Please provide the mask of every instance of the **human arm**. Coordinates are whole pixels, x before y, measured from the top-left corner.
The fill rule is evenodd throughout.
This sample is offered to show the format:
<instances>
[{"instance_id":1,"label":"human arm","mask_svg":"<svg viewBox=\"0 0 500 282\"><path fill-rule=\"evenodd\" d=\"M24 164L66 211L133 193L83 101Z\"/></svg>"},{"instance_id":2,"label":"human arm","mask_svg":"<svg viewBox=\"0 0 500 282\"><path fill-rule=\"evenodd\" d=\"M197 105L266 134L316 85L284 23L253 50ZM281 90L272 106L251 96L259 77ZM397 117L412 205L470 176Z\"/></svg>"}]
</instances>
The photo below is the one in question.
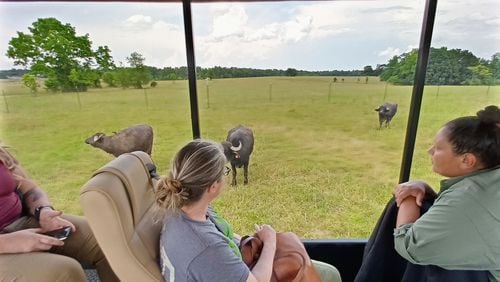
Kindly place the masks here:
<instances>
[{"instance_id":1,"label":"human arm","mask_svg":"<svg viewBox=\"0 0 500 282\"><path fill-rule=\"evenodd\" d=\"M440 266L446 269L474 269L479 270L494 267L490 258L494 257L483 239L478 227L470 210L471 201L461 195L453 195L453 193L443 193L438 201L424 214L413 223L399 225L394 232L394 242L396 251L404 258L410 262L415 264Z\"/></svg>"},{"instance_id":2,"label":"human arm","mask_svg":"<svg viewBox=\"0 0 500 282\"><path fill-rule=\"evenodd\" d=\"M396 223L396 227L400 227L402 225L415 222L420 216L420 208L417 204L415 197L407 197L399 204L399 208L398 210Z\"/></svg>"},{"instance_id":3,"label":"human arm","mask_svg":"<svg viewBox=\"0 0 500 282\"><path fill-rule=\"evenodd\" d=\"M74 232L76 230L75 225L59 216L63 213L60 211L56 211L52 209L49 199L46 193L40 188L37 185L34 181L30 179L18 163L11 172L16 176L17 188L23 196L23 200L31 215L35 215L38 207L38 213L39 217L38 219L40 226L44 232L54 230L66 226L71 226Z\"/></svg>"},{"instance_id":4,"label":"human arm","mask_svg":"<svg viewBox=\"0 0 500 282\"><path fill-rule=\"evenodd\" d=\"M42 229L38 228L34 228L30 229L26 229L10 233L0 234L0 254L15 253L27 253L37 251L44 251L49 249L54 246L60 246L64 245L64 242L55 238L41 234Z\"/></svg>"},{"instance_id":5,"label":"human arm","mask_svg":"<svg viewBox=\"0 0 500 282\"><path fill-rule=\"evenodd\" d=\"M396 201L397 206L399 207L397 216L396 227L406 224L415 222L420 216L420 208L422 205L422 201L426 196L430 197L431 196L435 198L436 194L432 188L425 182L418 180L402 183L397 185L395 189L394 194Z\"/></svg>"},{"instance_id":6,"label":"human arm","mask_svg":"<svg viewBox=\"0 0 500 282\"><path fill-rule=\"evenodd\" d=\"M415 181L410 181L398 184L394 191L394 195L396 199L397 206L399 207L403 201L408 197L414 197L415 202L420 208L425 197L430 197L435 198L437 194L428 184L420 180L413 180Z\"/></svg>"},{"instance_id":7,"label":"human arm","mask_svg":"<svg viewBox=\"0 0 500 282\"><path fill-rule=\"evenodd\" d=\"M265 224L261 226L256 226L257 232L257 236L261 239L263 243L263 247L259 258L257 262L251 271L247 280L247 282L255 282L270 281L272 273L273 267L273 262L276 249L276 231L270 226Z\"/></svg>"}]
</instances>

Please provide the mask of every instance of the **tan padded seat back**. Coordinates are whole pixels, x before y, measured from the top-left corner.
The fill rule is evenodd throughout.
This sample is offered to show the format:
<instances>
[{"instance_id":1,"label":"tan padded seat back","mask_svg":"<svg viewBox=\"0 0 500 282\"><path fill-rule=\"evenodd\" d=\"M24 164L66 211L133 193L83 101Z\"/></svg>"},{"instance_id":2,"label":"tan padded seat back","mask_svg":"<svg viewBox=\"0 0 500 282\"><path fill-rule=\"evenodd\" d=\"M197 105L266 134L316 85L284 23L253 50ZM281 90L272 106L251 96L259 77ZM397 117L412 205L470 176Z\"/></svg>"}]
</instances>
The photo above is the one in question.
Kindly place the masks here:
<instances>
[{"instance_id":1,"label":"tan padded seat back","mask_svg":"<svg viewBox=\"0 0 500 282\"><path fill-rule=\"evenodd\" d=\"M164 281L158 263L159 239L162 223L154 207L154 183L145 164L152 163L150 156L143 152L138 151L132 153L122 154L95 172L90 180L81 188L80 199L84 213L97 240L112 268L121 281Z\"/></svg>"}]
</instances>

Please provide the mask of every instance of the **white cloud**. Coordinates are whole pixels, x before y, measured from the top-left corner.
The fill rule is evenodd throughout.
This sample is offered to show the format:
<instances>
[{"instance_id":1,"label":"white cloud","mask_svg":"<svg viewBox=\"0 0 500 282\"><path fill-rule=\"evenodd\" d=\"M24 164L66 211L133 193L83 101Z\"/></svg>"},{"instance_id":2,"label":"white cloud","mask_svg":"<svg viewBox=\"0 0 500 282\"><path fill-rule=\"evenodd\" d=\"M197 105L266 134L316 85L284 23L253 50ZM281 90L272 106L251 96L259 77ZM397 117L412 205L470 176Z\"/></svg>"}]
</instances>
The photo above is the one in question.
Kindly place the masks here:
<instances>
[{"instance_id":1,"label":"white cloud","mask_svg":"<svg viewBox=\"0 0 500 282\"><path fill-rule=\"evenodd\" d=\"M124 21L123 23L123 27L128 30L139 31L151 28L152 24L152 18L149 16L141 15L138 14L131 16Z\"/></svg>"},{"instance_id":2,"label":"white cloud","mask_svg":"<svg viewBox=\"0 0 500 282\"><path fill-rule=\"evenodd\" d=\"M235 65L251 66L253 61L261 61L267 59L280 49L285 49L289 46L301 42L343 33L351 31L347 26L350 21L348 17L339 16L332 20L327 20L332 16L325 10L324 5L305 5L297 9L293 9L288 16L282 20L275 20L263 25L254 26L249 21L249 15L242 5L214 4L210 11L212 17L211 28L208 34L198 36L196 41L198 61L204 66L223 65Z\"/></svg>"},{"instance_id":3,"label":"white cloud","mask_svg":"<svg viewBox=\"0 0 500 282\"><path fill-rule=\"evenodd\" d=\"M425 1L408 1L386 0L382 1L312 1L260 3L207 3L193 5L193 22L197 64L204 66L222 65L226 66L265 67L289 67L315 69L351 69L370 64L385 63L391 57L418 47ZM152 3L108 3L104 4L42 3L38 5L19 4L14 2L0 2L0 57L0 69L12 68L12 61L4 57L9 40L17 30L26 31L27 27L38 18L52 16L75 27L79 35L89 33L94 47L105 45L109 46L116 61L122 61L133 52L137 51L145 56L147 64L160 67L186 65L185 44L182 22L182 6L178 4ZM497 15L500 5L499 0L439 0L432 46L467 49L477 56L488 58L494 53L500 51L500 19Z\"/></svg>"},{"instance_id":4,"label":"white cloud","mask_svg":"<svg viewBox=\"0 0 500 282\"><path fill-rule=\"evenodd\" d=\"M399 48L395 48L391 46L390 46L383 50L377 53L377 56L381 57L385 59L392 58L393 56L401 54L401 52Z\"/></svg>"},{"instance_id":5,"label":"white cloud","mask_svg":"<svg viewBox=\"0 0 500 282\"><path fill-rule=\"evenodd\" d=\"M152 25L153 29L158 30L164 30L175 31L179 31L180 29L181 28L177 25L165 22L160 20L156 22Z\"/></svg>"},{"instance_id":6,"label":"white cloud","mask_svg":"<svg viewBox=\"0 0 500 282\"><path fill-rule=\"evenodd\" d=\"M245 32L245 24L247 23L248 17L243 7L238 5L225 5L215 7L213 11L214 15L213 24L213 30L211 36L214 38L222 38L226 37L233 36L241 37Z\"/></svg>"},{"instance_id":7,"label":"white cloud","mask_svg":"<svg viewBox=\"0 0 500 282\"><path fill-rule=\"evenodd\" d=\"M311 38L315 39L318 38L322 38L349 32L353 30L353 24L355 17L351 17L352 12L352 8L344 3L338 2L336 3L323 3L311 5L302 5L297 11L297 19L302 19L298 22L302 24L308 29Z\"/></svg>"}]
</instances>

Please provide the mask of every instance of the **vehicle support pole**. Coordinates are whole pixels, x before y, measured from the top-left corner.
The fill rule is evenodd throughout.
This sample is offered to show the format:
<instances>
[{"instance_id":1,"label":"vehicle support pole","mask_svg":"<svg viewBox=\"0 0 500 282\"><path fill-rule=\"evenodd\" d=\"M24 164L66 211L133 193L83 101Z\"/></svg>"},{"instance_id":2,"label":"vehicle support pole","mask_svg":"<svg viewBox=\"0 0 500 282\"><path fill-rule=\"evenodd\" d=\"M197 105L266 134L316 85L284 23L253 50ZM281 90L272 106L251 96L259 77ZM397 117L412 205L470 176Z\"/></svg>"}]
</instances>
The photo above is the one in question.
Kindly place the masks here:
<instances>
[{"instance_id":1,"label":"vehicle support pole","mask_svg":"<svg viewBox=\"0 0 500 282\"><path fill-rule=\"evenodd\" d=\"M426 0L420 40L418 53L418 57L412 94L409 114L405 140L400 174L399 183L405 182L409 180L417 130L418 126L418 122L422 99L425 82L425 78L430 50L433 28L437 4L437 0Z\"/></svg>"},{"instance_id":2,"label":"vehicle support pole","mask_svg":"<svg viewBox=\"0 0 500 282\"><path fill-rule=\"evenodd\" d=\"M191 5L191 0L183 0L183 12L184 26L186 46L186 50L188 70L188 78L189 88L190 102L191 116L193 139L201 138L199 119L197 92L196 66L195 62L193 33L192 28Z\"/></svg>"}]
</instances>

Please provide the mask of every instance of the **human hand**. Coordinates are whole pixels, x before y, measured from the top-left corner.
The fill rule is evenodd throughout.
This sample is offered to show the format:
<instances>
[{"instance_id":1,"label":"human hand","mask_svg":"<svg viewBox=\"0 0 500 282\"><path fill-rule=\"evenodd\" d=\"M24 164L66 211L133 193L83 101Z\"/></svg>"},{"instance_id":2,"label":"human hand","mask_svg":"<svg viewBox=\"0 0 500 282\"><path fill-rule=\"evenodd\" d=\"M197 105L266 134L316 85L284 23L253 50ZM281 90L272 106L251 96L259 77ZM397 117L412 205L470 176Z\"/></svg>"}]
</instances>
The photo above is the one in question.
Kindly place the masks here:
<instances>
[{"instance_id":1,"label":"human hand","mask_svg":"<svg viewBox=\"0 0 500 282\"><path fill-rule=\"evenodd\" d=\"M271 244L275 245L276 243L276 231L269 225L265 224L260 226L256 224L255 223L255 227L258 238L260 238L264 244Z\"/></svg>"},{"instance_id":2,"label":"human hand","mask_svg":"<svg viewBox=\"0 0 500 282\"><path fill-rule=\"evenodd\" d=\"M60 246L64 245L64 242L55 238L41 234L42 230L41 228L34 228L30 229L26 229L10 233L3 234L0 236L5 236L6 241L8 241L8 244L2 244L2 248L0 253L26 253L38 251L43 251L48 250L54 246Z\"/></svg>"},{"instance_id":3,"label":"human hand","mask_svg":"<svg viewBox=\"0 0 500 282\"><path fill-rule=\"evenodd\" d=\"M409 197L415 197L415 199L417 206L421 207L423 198L425 198L426 194L435 196L436 194L428 184L424 182L419 180L414 180L416 181L411 181L403 183L397 185L394 191L394 195L396 199L396 203L398 208L404 200Z\"/></svg>"},{"instance_id":4,"label":"human hand","mask_svg":"<svg viewBox=\"0 0 500 282\"><path fill-rule=\"evenodd\" d=\"M42 228L43 232L46 232L61 228L67 226L71 226L73 232L77 231L76 230L75 226L70 222L62 218L61 215L63 214L62 211L57 211L50 209L46 208L41 210L40 215L39 223L41 228Z\"/></svg>"}]
</instances>

